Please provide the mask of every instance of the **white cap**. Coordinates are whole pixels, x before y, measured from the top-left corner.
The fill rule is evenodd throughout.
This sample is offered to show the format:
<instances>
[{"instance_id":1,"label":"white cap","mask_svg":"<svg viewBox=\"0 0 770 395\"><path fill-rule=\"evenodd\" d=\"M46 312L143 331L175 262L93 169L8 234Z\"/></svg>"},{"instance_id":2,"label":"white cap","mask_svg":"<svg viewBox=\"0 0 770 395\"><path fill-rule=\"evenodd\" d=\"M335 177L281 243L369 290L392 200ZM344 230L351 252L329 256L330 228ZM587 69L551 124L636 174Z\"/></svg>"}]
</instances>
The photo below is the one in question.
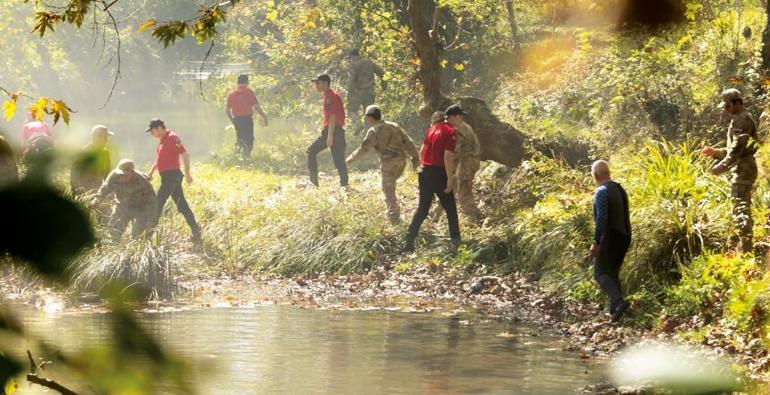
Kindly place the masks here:
<instances>
[{"instance_id":1,"label":"white cap","mask_svg":"<svg viewBox=\"0 0 770 395\"><path fill-rule=\"evenodd\" d=\"M91 133L92 137L100 134L105 134L110 136L114 135L114 132L110 131L106 126L102 125L97 125L92 128L92 129Z\"/></svg>"}]
</instances>

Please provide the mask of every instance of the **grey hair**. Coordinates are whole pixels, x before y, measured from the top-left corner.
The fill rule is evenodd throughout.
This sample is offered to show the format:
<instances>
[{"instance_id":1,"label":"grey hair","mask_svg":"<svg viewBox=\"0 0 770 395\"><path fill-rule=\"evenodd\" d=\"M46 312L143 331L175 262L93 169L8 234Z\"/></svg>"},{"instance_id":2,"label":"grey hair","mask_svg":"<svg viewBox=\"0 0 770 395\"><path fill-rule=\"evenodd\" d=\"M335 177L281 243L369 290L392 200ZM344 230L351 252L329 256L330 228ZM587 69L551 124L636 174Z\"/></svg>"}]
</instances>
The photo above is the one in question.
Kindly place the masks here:
<instances>
[{"instance_id":1,"label":"grey hair","mask_svg":"<svg viewBox=\"0 0 770 395\"><path fill-rule=\"evenodd\" d=\"M591 172L593 176L610 176L610 172L609 163L604 160L596 160L591 167Z\"/></svg>"}]
</instances>

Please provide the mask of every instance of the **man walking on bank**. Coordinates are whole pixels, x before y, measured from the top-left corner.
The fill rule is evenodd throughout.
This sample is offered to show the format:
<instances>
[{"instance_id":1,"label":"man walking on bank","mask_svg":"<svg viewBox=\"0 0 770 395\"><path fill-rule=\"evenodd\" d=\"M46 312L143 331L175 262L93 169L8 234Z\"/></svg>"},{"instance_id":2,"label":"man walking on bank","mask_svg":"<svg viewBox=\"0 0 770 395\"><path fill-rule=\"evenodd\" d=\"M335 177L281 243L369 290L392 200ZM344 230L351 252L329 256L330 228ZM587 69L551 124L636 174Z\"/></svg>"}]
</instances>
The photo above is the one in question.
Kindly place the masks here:
<instances>
[{"instance_id":1,"label":"man walking on bank","mask_svg":"<svg viewBox=\"0 0 770 395\"><path fill-rule=\"evenodd\" d=\"M254 129L253 116L254 112L258 113L261 117L263 126L268 126L268 120L266 115L260 105L253 90L248 87L249 81L247 74L240 74L237 79L237 87L228 95L225 113L235 128L236 132L236 152L240 154L244 160L250 158L254 142Z\"/></svg>"},{"instance_id":2,"label":"man walking on bank","mask_svg":"<svg viewBox=\"0 0 770 395\"><path fill-rule=\"evenodd\" d=\"M727 133L727 148L717 149L707 146L702 149L702 155L718 160L711 170L713 174L718 175L731 170L731 194L733 206L732 216L739 238L739 250L745 253L752 251L753 222L751 210L752 192L758 173L755 155L759 147L756 124L750 114L745 110L740 92L735 89L727 89L720 94L722 100L718 107L724 110L732 118Z\"/></svg>"},{"instance_id":3,"label":"man walking on bank","mask_svg":"<svg viewBox=\"0 0 770 395\"><path fill-rule=\"evenodd\" d=\"M595 233L590 255L594 260L594 275L602 290L607 294L609 301L609 311L612 317L612 322L618 322L629 307L629 303L624 300L619 277L620 269L631 242L631 230L628 197L621 185L611 180L609 165L605 160L599 160L593 163L591 170L592 176L597 188L594 197L593 208L595 223Z\"/></svg>"},{"instance_id":4,"label":"man walking on bank","mask_svg":"<svg viewBox=\"0 0 770 395\"><path fill-rule=\"evenodd\" d=\"M422 167L418 174L419 196L419 203L408 230L405 245L401 252L412 252L415 248L415 242L422 224L428 215L434 196L438 197L440 203L446 212L453 253L457 251L460 243L460 234L456 204L453 192L455 179L453 176L455 171L454 156L455 145L457 139L455 129L449 124L445 122L445 113L437 112L432 115L432 125L427 131L420 153Z\"/></svg>"},{"instance_id":5,"label":"man walking on bank","mask_svg":"<svg viewBox=\"0 0 770 395\"><path fill-rule=\"evenodd\" d=\"M319 186L317 156L320 152L328 148L330 149L334 164L338 172L341 187L347 188L349 183L348 178L348 171L345 156L346 143L344 127L345 121L345 113L342 100L338 93L330 88L331 80L329 74L321 74L310 81L315 83L316 90L322 94L323 128L321 135L307 148L308 162L308 168L310 175L310 180L315 186Z\"/></svg>"},{"instance_id":6,"label":"man walking on bank","mask_svg":"<svg viewBox=\"0 0 770 395\"><path fill-rule=\"evenodd\" d=\"M375 94L374 75L376 74L380 79L381 83L381 87L383 91L387 89L387 84L383 78L385 73L383 69L368 59L361 57L358 49L353 49L350 53L351 64L350 64L347 96L348 100L348 112L353 125L356 129L354 134L357 135L364 126L361 122L359 111L375 103Z\"/></svg>"},{"instance_id":7,"label":"man walking on bank","mask_svg":"<svg viewBox=\"0 0 770 395\"><path fill-rule=\"evenodd\" d=\"M406 164L407 157L411 158L413 168L417 169L420 163L419 155L412 140L400 126L396 123L383 120L380 108L374 105L369 105L366 110L365 116L367 131L361 146L352 153L347 159L348 164L360 158L373 149L379 154L382 185L382 189L385 196L388 217L392 223L400 222L400 209L396 194L396 182L403 174Z\"/></svg>"},{"instance_id":8,"label":"man walking on bank","mask_svg":"<svg viewBox=\"0 0 770 395\"><path fill-rule=\"evenodd\" d=\"M192 241L197 244L201 242L201 230L191 209L184 195L182 187L182 181L184 177L189 185L193 180L190 170L190 157L180 139L172 130L166 128L165 123L159 119L152 119L146 131L160 141L156 151L156 160L148 175L148 179L152 180L155 170L159 172L161 180L157 195L158 202L157 215L159 219L162 215L164 206L170 196L173 200L178 210L184 217L192 232ZM184 176L180 168L179 156L182 157L184 165Z\"/></svg>"}]
</instances>

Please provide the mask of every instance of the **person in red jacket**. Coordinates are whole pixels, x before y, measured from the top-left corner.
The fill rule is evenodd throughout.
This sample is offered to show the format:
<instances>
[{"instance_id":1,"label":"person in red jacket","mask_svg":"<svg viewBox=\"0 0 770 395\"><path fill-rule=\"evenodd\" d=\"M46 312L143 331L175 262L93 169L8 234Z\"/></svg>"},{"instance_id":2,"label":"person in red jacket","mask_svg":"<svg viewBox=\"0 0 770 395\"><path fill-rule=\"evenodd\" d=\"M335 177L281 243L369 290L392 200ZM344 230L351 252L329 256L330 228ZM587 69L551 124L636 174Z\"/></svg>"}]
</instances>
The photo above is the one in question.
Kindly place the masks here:
<instances>
[{"instance_id":1,"label":"person in red jacket","mask_svg":"<svg viewBox=\"0 0 770 395\"><path fill-rule=\"evenodd\" d=\"M344 125L345 121L345 112L342 100L338 93L330 88L331 80L329 74L322 74L311 80L315 83L316 90L323 95L323 129L321 135L307 148L308 162L308 167L310 175L310 180L315 186L319 186L317 156L321 151L329 148L343 188L348 187L348 172L345 153L346 145Z\"/></svg>"},{"instance_id":2,"label":"person in red jacket","mask_svg":"<svg viewBox=\"0 0 770 395\"><path fill-rule=\"evenodd\" d=\"M161 180L157 195L158 203L158 219L162 214L167 199L171 197L179 211L184 217L192 232L192 242L201 243L201 230L191 209L184 195L182 187L182 181L184 177L189 185L193 180L190 170L190 157L180 139L172 130L166 128L165 123L159 119L152 119L146 131L159 140L156 152L156 159L147 177L151 180L156 169L159 173ZM184 165L184 176L180 168L179 156L182 157Z\"/></svg>"},{"instance_id":3,"label":"person in red jacket","mask_svg":"<svg viewBox=\"0 0 770 395\"><path fill-rule=\"evenodd\" d=\"M243 74L238 76L236 89L228 95L225 112L232 123L236 130L236 150L245 159L249 158L253 149L254 141L254 130L253 113L258 113L262 119L262 126L268 126L268 118L262 109L253 90L248 87L249 80L247 75Z\"/></svg>"},{"instance_id":4,"label":"person in red jacket","mask_svg":"<svg viewBox=\"0 0 770 395\"><path fill-rule=\"evenodd\" d=\"M454 174L455 170L454 153L457 138L455 129L445 121L446 115L442 112L435 112L432 117L432 126L427 130L425 139L420 152L421 169L418 174L419 196L419 203L409 227L405 245L401 252L412 252L415 248L414 244L422 224L428 215L435 195L440 203L446 212L452 246L452 252L456 252L460 242L460 233L456 203L453 192L455 179Z\"/></svg>"}]
</instances>

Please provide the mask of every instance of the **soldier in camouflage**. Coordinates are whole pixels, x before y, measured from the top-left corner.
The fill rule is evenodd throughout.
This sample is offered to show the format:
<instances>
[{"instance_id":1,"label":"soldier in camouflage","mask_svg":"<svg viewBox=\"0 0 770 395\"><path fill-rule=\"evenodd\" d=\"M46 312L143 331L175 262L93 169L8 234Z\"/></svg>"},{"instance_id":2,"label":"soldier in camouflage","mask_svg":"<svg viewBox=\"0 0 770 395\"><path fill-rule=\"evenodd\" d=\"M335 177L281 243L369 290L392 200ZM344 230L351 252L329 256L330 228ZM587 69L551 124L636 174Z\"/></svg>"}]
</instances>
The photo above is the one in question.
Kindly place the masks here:
<instances>
[{"instance_id":1,"label":"soldier in camouflage","mask_svg":"<svg viewBox=\"0 0 770 395\"><path fill-rule=\"evenodd\" d=\"M739 247L741 251L748 252L752 250L752 242L753 224L751 210L751 202L753 185L757 178L758 170L754 154L758 151L757 130L753 117L745 110L740 92L735 89L727 89L721 93L722 102L718 106L732 117L727 134L727 148L717 149L707 146L702 149L702 155L716 159L716 163L712 168L712 173L718 175L730 170L731 174L731 194L733 205L732 215L739 239Z\"/></svg>"},{"instance_id":2,"label":"soldier in camouflage","mask_svg":"<svg viewBox=\"0 0 770 395\"><path fill-rule=\"evenodd\" d=\"M381 110L376 105L371 105L366 108L365 114L367 130L365 137L360 147L353 152L347 159L348 164L360 158L373 149L379 154L382 183L382 188L385 198L388 218L395 223L400 221L400 209L396 195L396 183L404 172L407 157L411 158L413 168L418 168L420 163L419 155L413 141L398 124L382 120Z\"/></svg>"},{"instance_id":3,"label":"soldier in camouflage","mask_svg":"<svg viewBox=\"0 0 770 395\"><path fill-rule=\"evenodd\" d=\"M350 53L351 62L349 71L348 90L347 94L348 100L347 106L349 117L353 122L355 129L354 133L357 135L364 126L361 122L359 114L360 109L367 107L375 102L375 97L374 74L380 77L382 91L387 89L387 84L383 79L384 73L383 69L368 59L362 58L357 49L353 49Z\"/></svg>"},{"instance_id":4,"label":"soldier in camouflage","mask_svg":"<svg viewBox=\"0 0 770 395\"><path fill-rule=\"evenodd\" d=\"M150 182L145 175L134 170L134 162L127 159L122 159L116 169L112 171L99 189L94 204L112 194L116 195L116 203L109 222L109 226L112 230L112 236L115 241L119 241L129 223L133 221L132 230L132 237L136 239L143 234L149 238L157 224L157 201L155 192Z\"/></svg>"},{"instance_id":5,"label":"soldier in camouflage","mask_svg":"<svg viewBox=\"0 0 770 395\"><path fill-rule=\"evenodd\" d=\"M477 224L483 220L483 216L477 204L473 189L475 176L480 167L480 144L475 132L470 125L465 122L463 116L467 114L459 105L455 104L448 107L445 112L447 118L447 122L455 128L457 137L455 152L456 176L455 189L456 187L456 198L461 211L470 219Z\"/></svg>"}]
</instances>

